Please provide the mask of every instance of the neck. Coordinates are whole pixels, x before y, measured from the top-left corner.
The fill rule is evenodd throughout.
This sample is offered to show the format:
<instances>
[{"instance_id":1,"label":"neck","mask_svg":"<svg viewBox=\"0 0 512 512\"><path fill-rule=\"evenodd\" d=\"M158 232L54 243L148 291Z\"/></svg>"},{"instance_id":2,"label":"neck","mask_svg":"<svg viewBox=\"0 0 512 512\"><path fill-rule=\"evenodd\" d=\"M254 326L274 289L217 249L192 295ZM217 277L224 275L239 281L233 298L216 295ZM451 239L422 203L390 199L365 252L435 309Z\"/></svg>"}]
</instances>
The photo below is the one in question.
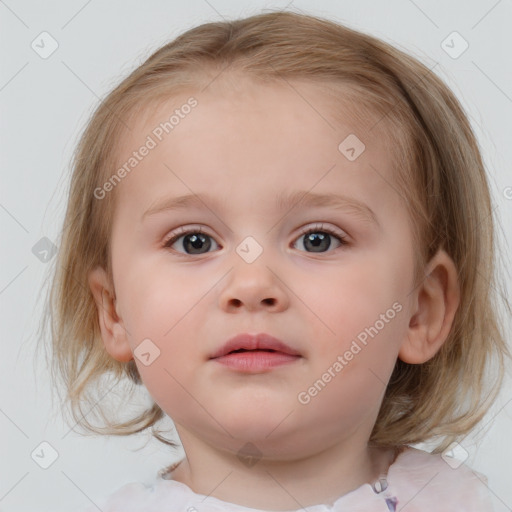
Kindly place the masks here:
<instances>
[{"instance_id":1,"label":"neck","mask_svg":"<svg viewBox=\"0 0 512 512\"><path fill-rule=\"evenodd\" d=\"M252 449L246 448L247 456L216 448L196 438L192 439L190 432L179 432L187 456L171 474L172 479L187 485L196 493L214 497L220 500L251 508L278 510L295 510L318 504L332 504L336 499L366 483L373 483L381 474L386 474L396 455L395 450L390 450L368 447L366 443L340 443L318 453L298 459L276 460L249 453Z\"/></svg>"}]
</instances>

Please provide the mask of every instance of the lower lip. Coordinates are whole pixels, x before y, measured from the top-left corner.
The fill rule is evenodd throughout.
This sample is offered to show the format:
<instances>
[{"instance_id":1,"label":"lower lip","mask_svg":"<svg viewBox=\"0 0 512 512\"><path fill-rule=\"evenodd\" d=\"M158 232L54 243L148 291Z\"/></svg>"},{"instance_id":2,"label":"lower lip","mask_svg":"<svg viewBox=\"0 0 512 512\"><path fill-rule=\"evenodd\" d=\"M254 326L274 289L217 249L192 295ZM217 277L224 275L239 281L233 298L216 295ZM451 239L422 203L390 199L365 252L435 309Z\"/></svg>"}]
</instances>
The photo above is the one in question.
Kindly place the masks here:
<instances>
[{"instance_id":1,"label":"lower lip","mask_svg":"<svg viewBox=\"0 0 512 512\"><path fill-rule=\"evenodd\" d=\"M260 372L269 370L276 367L292 363L300 359L300 356L291 355L280 352L251 351L228 354L214 359L214 360L232 369L242 372Z\"/></svg>"}]
</instances>

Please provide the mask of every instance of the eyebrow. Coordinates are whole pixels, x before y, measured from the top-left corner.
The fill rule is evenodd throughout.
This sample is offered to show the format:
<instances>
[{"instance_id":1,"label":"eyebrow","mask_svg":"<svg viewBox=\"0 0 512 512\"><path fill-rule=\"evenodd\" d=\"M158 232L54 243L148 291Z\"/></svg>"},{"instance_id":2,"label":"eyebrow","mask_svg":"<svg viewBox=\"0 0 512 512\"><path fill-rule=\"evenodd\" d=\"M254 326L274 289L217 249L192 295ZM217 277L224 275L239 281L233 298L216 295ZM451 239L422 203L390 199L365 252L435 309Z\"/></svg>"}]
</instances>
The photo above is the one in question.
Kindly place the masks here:
<instances>
[{"instance_id":1,"label":"eyebrow","mask_svg":"<svg viewBox=\"0 0 512 512\"><path fill-rule=\"evenodd\" d=\"M377 216L369 206L359 200L347 196L328 193L321 194L297 190L299 191L283 192L276 197L275 208L280 212L285 211L287 212L297 206L302 207L313 207L330 208L347 212L352 213L368 223L380 226ZM191 207L201 208L210 210L209 204L222 210L222 206L229 202L227 198L224 198L219 202L212 196L205 194L186 194L186 195L175 197L166 197L156 201L142 214L141 221L149 216L168 211L176 211L185 209Z\"/></svg>"}]
</instances>

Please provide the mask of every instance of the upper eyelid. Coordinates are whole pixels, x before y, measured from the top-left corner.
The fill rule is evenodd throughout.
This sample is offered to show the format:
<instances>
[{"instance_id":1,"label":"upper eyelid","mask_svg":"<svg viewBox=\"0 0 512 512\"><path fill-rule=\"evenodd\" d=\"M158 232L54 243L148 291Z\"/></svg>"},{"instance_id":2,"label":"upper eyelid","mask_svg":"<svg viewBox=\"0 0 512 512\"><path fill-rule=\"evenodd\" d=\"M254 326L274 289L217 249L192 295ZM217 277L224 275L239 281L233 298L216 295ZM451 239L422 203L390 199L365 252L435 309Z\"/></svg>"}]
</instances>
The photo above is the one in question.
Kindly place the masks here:
<instances>
[{"instance_id":1,"label":"upper eyelid","mask_svg":"<svg viewBox=\"0 0 512 512\"><path fill-rule=\"evenodd\" d=\"M324 223L317 223L314 225L307 225L300 229L299 233L295 236L294 241L308 233L317 231L320 232L324 231L331 235L339 239L342 245L348 245L349 236L347 232L337 227L336 228L329 226Z\"/></svg>"},{"instance_id":2,"label":"upper eyelid","mask_svg":"<svg viewBox=\"0 0 512 512\"><path fill-rule=\"evenodd\" d=\"M338 227L334 227L330 225L326 222L317 222L313 224L308 224L303 227L299 229L299 235L307 232L317 230L319 231L324 230L328 230L334 232L339 232L339 236L348 236L348 233L344 230Z\"/></svg>"},{"instance_id":3,"label":"upper eyelid","mask_svg":"<svg viewBox=\"0 0 512 512\"><path fill-rule=\"evenodd\" d=\"M188 234L195 233L200 233L205 234L214 238L214 236L205 231L202 226L198 225L198 226L191 225L190 227L183 227L181 226L165 236L163 243L166 244L172 240L177 239Z\"/></svg>"}]
</instances>

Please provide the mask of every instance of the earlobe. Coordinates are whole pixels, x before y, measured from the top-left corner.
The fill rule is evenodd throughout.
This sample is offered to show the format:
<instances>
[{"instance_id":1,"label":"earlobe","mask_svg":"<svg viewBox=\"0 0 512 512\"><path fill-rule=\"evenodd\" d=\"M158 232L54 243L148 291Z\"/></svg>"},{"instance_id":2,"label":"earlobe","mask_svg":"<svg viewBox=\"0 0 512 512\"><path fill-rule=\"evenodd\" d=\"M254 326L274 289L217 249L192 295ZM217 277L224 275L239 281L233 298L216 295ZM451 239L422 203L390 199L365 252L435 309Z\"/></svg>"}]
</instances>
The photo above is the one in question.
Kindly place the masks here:
<instances>
[{"instance_id":1,"label":"earlobe","mask_svg":"<svg viewBox=\"0 0 512 512\"><path fill-rule=\"evenodd\" d=\"M436 354L448 337L453 324L454 318L460 302L460 291L457 270L453 261L445 251L440 249L428 264L425 278L415 293L407 337L402 344L398 356L402 361L412 364L420 364L426 362Z\"/></svg>"},{"instance_id":2,"label":"earlobe","mask_svg":"<svg viewBox=\"0 0 512 512\"><path fill-rule=\"evenodd\" d=\"M123 324L122 318L119 317L116 308L114 294L110 285L106 271L101 267L96 267L89 273L88 282L96 304L101 335L104 346L108 353L115 359L122 362L127 362L134 358L129 343L126 331Z\"/></svg>"}]
</instances>

